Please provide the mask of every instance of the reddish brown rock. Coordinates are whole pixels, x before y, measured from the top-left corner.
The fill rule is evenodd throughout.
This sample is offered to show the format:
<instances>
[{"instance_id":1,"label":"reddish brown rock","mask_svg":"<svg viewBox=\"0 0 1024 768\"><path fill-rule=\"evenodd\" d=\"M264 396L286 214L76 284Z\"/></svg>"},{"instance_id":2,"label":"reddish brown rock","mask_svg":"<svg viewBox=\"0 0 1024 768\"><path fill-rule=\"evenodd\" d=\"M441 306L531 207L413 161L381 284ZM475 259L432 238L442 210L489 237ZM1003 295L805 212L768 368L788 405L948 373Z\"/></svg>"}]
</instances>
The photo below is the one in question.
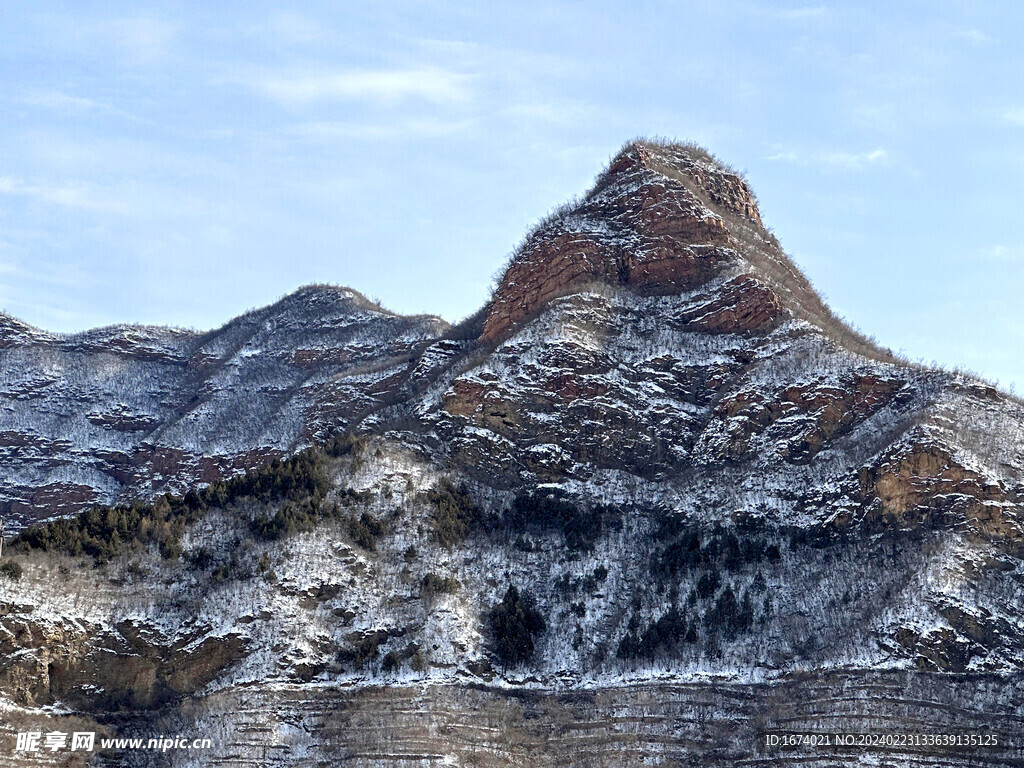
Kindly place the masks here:
<instances>
[{"instance_id":1,"label":"reddish brown rock","mask_svg":"<svg viewBox=\"0 0 1024 768\"><path fill-rule=\"evenodd\" d=\"M483 340L496 340L571 287L591 280L626 285L644 293L680 292L703 284L733 257L727 225L715 206L761 225L752 196L737 175L699 164L685 151L654 150L639 143L622 152L584 201L540 227L513 259L492 298L482 336Z\"/></svg>"},{"instance_id":2,"label":"reddish brown rock","mask_svg":"<svg viewBox=\"0 0 1024 768\"><path fill-rule=\"evenodd\" d=\"M825 379L784 388L770 397L761 392L743 391L721 401L716 409L716 417L726 422L727 440L718 446L717 453L720 458L734 459L744 455L753 436L767 434L780 441L783 458L792 463L802 464L810 461L832 441L869 417L893 399L905 383L898 379L885 379L870 375L858 375L834 383ZM782 417L790 417L784 431L780 431Z\"/></svg>"},{"instance_id":3,"label":"reddish brown rock","mask_svg":"<svg viewBox=\"0 0 1024 768\"><path fill-rule=\"evenodd\" d=\"M680 318L691 325L706 331L721 333L737 333L769 329L783 316L784 311L778 295L760 282L748 276L744 276L731 279L708 303L698 306Z\"/></svg>"},{"instance_id":4,"label":"reddish brown rock","mask_svg":"<svg viewBox=\"0 0 1024 768\"><path fill-rule=\"evenodd\" d=\"M866 506L865 523L870 526L890 528L911 528L930 525L954 526L966 523L972 531L985 537L1010 543L1024 540L1024 532L1015 511L1019 505L1000 484L987 480L977 473L964 467L946 448L933 444L916 443L909 446L897 447L871 466L862 468L858 476L861 497Z\"/></svg>"}]
</instances>

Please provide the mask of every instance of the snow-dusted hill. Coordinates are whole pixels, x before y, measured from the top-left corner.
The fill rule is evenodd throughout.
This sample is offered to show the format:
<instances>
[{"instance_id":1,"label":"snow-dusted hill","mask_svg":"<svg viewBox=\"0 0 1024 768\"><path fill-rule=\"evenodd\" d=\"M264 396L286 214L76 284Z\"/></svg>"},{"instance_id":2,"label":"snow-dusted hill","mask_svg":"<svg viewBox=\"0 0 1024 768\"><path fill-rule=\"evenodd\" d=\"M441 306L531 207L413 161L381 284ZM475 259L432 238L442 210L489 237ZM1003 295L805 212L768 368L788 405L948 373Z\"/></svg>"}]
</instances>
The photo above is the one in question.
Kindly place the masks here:
<instances>
[{"instance_id":1,"label":"snow-dusted hill","mask_svg":"<svg viewBox=\"0 0 1024 768\"><path fill-rule=\"evenodd\" d=\"M210 754L110 755L121 764L228 765L825 765L1023 765L1021 665L1024 661L1024 404L972 377L908 364L853 332L831 313L761 223L753 195L741 178L695 147L638 141L624 148L588 193L541 223L515 254L486 308L457 329L434 318L392 316L345 289L309 288L206 334L123 327L58 338L4 318L0 357L4 375L2 488L13 516L58 516L98 502L153 497L257 467L335 434L349 437L315 458L316 490L267 491L256 474L180 506L159 502L98 558L75 556L78 533L24 540L14 559L25 571L19 580L0 579L0 683L14 721L82 722L122 734L211 733L217 743ZM995 733L1000 747L983 753L909 742L866 751L772 753L758 734L795 729L931 733ZM94 534L117 515L105 511L93 517Z\"/></svg>"},{"instance_id":2,"label":"snow-dusted hill","mask_svg":"<svg viewBox=\"0 0 1024 768\"><path fill-rule=\"evenodd\" d=\"M350 289L314 286L297 291L271 306L250 312L207 334L164 328L117 326L64 337L45 333L0 316L0 499L10 525L73 512L93 504L108 504L170 491L175 492L249 468L305 446L333 430L344 429L379 404L383 381L406 368L428 342L448 327L437 317L399 317L378 308Z\"/></svg>"}]
</instances>

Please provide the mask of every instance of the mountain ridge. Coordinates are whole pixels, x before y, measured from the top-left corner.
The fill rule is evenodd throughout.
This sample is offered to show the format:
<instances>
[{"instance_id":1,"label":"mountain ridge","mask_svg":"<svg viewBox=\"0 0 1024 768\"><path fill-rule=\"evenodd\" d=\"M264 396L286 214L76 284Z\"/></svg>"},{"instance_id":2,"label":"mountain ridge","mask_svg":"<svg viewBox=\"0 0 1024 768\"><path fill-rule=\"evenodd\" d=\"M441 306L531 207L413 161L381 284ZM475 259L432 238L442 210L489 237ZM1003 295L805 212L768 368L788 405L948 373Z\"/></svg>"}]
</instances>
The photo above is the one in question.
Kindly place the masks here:
<instances>
[{"instance_id":1,"label":"mountain ridge","mask_svg":"<svg viewBox=\"0 0 1024 768\"><path fill-rule=\"evenodd\" d=\"M0 500L14 524L97 503L106 504L178 489L252 467L341 430L373 429L451 364L496 348L574 292L626 290L645 300L662 296L691 297L673 310L672 323L701 333L748 336L770 334L782 324L804 321L840 347L880 362L912 367L836 317L762 224L755 197L740 175L698 146L640 139L626 143L584 196L561 207L533 228L496 278L493 294L477 313L454 326L432 315L398 315L345 286L309 285L205 332L149 326L117 325L70 334L50 334L5 315L0 344L12 385L5 394L9 401L42 404L70 426L17 427L41 408L10 405L0 413L0 427L15 477L0 481ZM91 397L104 398L102 380L110 354L137 366L143 395L93 407L84 425L76 410ZM251 408L229 394L239 379L258 383ZM65 370L96 380L86 391L61 391ZM88 455L87 441L108 445L111 431L122 436L100 462ZM241 416L251 436L223 439ZM39 361L23 359L29 347L37 347ZM397 334L379 350L380 334ZM52 371L27 377L27 370ZM417 419L406 407L403 418Z\"/></svg>"},{"instance_id":2,"label":"mountain ridge","mask_svg":"<svg viewBox=\"0 0 1024 768\"><path fill-rule=\"evenodd\" d=\"M214 733L218 740L210 755L130 756L130 764L191 766L435 765L773 765L781 760L863 766L862 752L777 754L762 745L764 732L850 729L932 733L990 729L1000 743L983 757L993 764L1020 765L1024 661L1024 404L972 377L900 361L838 322L760 222L752 196L692 146L631 142L589 194L540 223L517 251L484 308L461 324L382 313L341 289L308 288L174 349L146 341L60 349L30 344L0 349L0 494L10 529L34 522L8 549L0 570L0 695L16 719L120 734ZM873 762L965 768L977 755L912 743L881 746Z\"/></svg>"}]
</instances>

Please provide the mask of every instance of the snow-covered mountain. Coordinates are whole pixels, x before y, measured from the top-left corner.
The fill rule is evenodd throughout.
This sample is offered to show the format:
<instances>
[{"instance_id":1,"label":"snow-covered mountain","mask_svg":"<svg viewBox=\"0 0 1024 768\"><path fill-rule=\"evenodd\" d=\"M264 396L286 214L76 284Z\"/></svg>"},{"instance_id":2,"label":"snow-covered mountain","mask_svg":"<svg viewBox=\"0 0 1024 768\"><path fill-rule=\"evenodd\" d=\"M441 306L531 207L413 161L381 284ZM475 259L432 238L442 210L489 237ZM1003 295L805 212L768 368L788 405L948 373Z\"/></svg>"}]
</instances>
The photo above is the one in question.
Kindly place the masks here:
<instances>
[{"instance_id":1,"label":"snow-covered mountain","mask_svg":"<svg viewBox=\"0 0 1024 768\"><path fill-rule=\"evenodd\" d=\"M25 572L19 580L1 579L0 686L17 718L66 724L75 719L119 734L214 733L213 752L129 756L138 764L209 765L882 765L1024 765L1024 618L1024 403L970 376L909 364L860 336L832 314L761 222L754 196L740 176L694 146L641 141L626 145L587 193L543 221L516 252L486 307L461 325L389 315L348 289L308 288L206 334L124 327L59 338L4 318L1 488L13 518L50 518L96 504L155 498L153 506L103 512L23 538L13 559ZM982 752L906 740L859 752L771 751L760 738L767 731L995 733L999 745ZM334 436L325 450L304 451L293 463L266 463ZM156 497L213 482L185 503ZM117 528L116 547L99 534Z\"/></svg>"},{"instance_id":2,"label":"snow-covered mountain","mask_svg":"<svg viewBox=\"0 0 1024 768\"><path fill-rule=\"evenodd\" d=\"M209 333L150 327L118 326L64 336L45 333L6 316L0 316L0 466L0 501L13 525L72 512L97 504L110 504L166 492L175 492L265 463L357 422L381 403L389 378L405 370L448 326L437 317L399 317L376 306L356 292L342 288L311 285L288 296L271 306L250 312Z\"/></svg>"}]
</instances>

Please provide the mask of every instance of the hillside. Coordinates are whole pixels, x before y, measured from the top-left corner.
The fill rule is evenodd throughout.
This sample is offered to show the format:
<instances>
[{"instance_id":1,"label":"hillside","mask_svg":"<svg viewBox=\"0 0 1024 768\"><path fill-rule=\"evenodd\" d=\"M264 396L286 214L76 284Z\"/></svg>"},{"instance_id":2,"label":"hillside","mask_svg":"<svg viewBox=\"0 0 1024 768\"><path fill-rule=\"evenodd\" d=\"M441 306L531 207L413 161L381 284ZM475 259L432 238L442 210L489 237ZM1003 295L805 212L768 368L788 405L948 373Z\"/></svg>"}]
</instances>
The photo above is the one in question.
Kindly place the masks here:
<instances>
[{"instance_id":1,"label":"hillside","mask_svg":"<svg viewBox=\"0 0 1024 768\"><path fill-rule=\"evenodd\" d=\"M182 493L193 485L224 477L288 454L358 420L378 404L389 377L404 370L447 325L437 317L400 317L380 309L351 289L311 285L268 307L252 311L209 333L136 326L117 326L66 336L50 335L5 316L0 317L0 380L4 381L0 414L0 457L5 471L0 479L0 503L10 523L16 525L86 508L170 492Z\"/></svg>"},{"instance_id":2,"label":"hillside","mask_svg":"<svg viewBox=\"0 0 1024 768\"><path fill-rule=\"evenodd\" d=\"M8 549L23 575L0 579L0 683L14 732L20 722L82 723L117 734L214 734L212 753L108 754L117 765L778 765L1022 765L1024 404L969 376L908 364L836 319L765 227L745 180L696 146L640 141L625 146L588 192L539 224L513 255L486 307L462 327L386 313L347 289L309 288L205 335L161 329L117 328L58 338L5 318L0 355L4 376L2 486L11 519L50 520L100 505L118 504L28 530ZM995 733L1000 744L985 751L902 743L863 752L768 751L759 733L830 729L852 732Z\"/></svg>"}]
</instances>

